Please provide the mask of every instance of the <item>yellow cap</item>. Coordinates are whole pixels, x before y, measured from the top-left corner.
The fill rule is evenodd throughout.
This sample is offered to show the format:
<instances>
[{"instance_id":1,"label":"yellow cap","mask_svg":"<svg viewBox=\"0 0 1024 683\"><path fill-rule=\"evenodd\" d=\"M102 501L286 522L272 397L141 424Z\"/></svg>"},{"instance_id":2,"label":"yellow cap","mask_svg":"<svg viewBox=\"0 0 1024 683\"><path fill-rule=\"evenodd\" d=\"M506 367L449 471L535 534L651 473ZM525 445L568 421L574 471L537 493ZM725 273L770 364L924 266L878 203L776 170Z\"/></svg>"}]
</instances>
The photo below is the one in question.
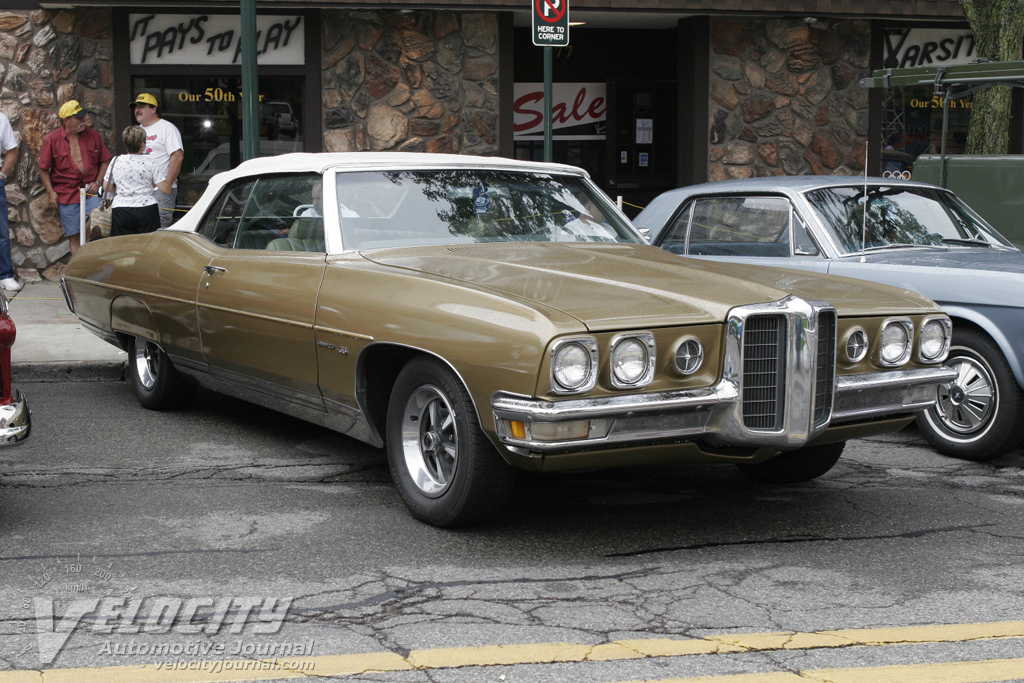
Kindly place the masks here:
<instances>
[{"instance_id":1,"label":"yellow cap","mask_svg":"<svg viewBox=\"0 0 1024 683\"><path fill-rule=\"evenodd\" d=\"M158 107L158 102L155 96L149 93L140 93L130 106L133 108L138 104L146 104L154 107Z\"/></svg>"},{"instance_id":2,"label":"yellow cap","mask_svg":"<svg viewBox=\"0 0 1024 683\"><path fill-rule=\"evenodd\" d=\"M60 107L59 112L59 118L64 119L73 116L83 111L83 110L80 104L77 100L69 100Z\"/></svg>"}]
</instances>

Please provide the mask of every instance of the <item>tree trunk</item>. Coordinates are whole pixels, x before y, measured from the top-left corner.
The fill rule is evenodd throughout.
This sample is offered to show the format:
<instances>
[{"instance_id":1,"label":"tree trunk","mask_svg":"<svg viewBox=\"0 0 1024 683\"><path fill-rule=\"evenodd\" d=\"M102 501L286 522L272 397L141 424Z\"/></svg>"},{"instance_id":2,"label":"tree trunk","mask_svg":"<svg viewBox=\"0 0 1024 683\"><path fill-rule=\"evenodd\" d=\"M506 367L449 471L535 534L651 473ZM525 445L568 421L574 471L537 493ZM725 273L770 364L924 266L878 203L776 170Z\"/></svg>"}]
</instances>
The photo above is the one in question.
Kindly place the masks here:
<instances>
[{"instance_id":1,"label":"tree trunk","mask_svg":"<svg viewBox=\"0 0 1024 683\"><path fill-rule=\"evenodd\" d=\"M1024 0L959 0L974 35L976 56L994 61L1014 61L1020 59L1022 43L1024 39ZM1006 154L1009 150L1009 135L1011 115L1011 87L996 87L975 94L974 98L966 147L967 154Z\"/></svg>"}]
</instances>

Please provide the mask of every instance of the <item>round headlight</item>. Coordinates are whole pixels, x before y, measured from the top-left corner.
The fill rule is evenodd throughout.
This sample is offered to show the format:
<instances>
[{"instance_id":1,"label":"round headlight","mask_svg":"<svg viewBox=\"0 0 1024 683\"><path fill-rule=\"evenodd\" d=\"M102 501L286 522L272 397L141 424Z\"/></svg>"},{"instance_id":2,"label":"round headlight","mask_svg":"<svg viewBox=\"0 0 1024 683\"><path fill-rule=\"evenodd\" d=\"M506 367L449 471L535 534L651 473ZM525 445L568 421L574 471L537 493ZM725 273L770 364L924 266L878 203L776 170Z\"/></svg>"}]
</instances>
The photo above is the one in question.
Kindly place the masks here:
<instances>
[{"instance_id":1,"label":"round headlight","mask_svg":"<svg viewBox=\"0 0 1024 683\"><path fill-rule=\"evenodd\" d=\"M864 359L868 350L868 338L866 332L860 329L856 329L847 337L846 350L848 358L851 362L858 362Z\"/></svg>"},{"instance_id":2,"label":"round headlight","mask_svg":"<svg viewBox=\"0 0 1024 683\"><path fill-rule=\"evenodd\" d=\"M681 345L677 348L675 356L675 364L678 371L685 375L693 374L701 367L704 356L704 352L701 343L696 339L685 339Z\"/></svg>"},{"instance_id":3,"label":"round headlight","mask_svg":"<svg viewBox=\"0 0 1024 683\"><path fill-rule=\"evenodd\" d=\"M651 364L651 355L648 349L648 345L642 339L630 337L622 340L615 344L611 352L611 366L615 385L624 385L635 386L647 377Z\"/></svg>"},{"instance_id":4,"label":"round headlight","mask_svg":"<svg viewBox=\"0 0 1024 683\"><path fill-rule=\"evenodd\" d=\"M946 325L940 320L933 319L925 323L921 329L920 340L920 355L923 360L932 361L939 360L947 352L949 339Z\"/></svg>"},{"instance_id":5,"label":"round headlight","mask_svg":"<svg viewBox=\"0 0 1024 683\"><path fill-rule=\"evenodd\" d=\"M898 365L904 363L909 358L911 333L908 325L895 321L883 327L881 339L881 361L887 365Z\"/></svg>"},{"instance_id":6,"label":"round headlight","mask_svg":"<svg viewBox=\"0 0 1024 683\"><path fill-rule=\"evenodd\" d=\"M593 371L592 357L589 349L580 342L569 342L559 347L555 352L552 359L552 369L553 377L559 388L566 391L580 390L586 386L592 375Z\"/></svg>"}]
</instances>

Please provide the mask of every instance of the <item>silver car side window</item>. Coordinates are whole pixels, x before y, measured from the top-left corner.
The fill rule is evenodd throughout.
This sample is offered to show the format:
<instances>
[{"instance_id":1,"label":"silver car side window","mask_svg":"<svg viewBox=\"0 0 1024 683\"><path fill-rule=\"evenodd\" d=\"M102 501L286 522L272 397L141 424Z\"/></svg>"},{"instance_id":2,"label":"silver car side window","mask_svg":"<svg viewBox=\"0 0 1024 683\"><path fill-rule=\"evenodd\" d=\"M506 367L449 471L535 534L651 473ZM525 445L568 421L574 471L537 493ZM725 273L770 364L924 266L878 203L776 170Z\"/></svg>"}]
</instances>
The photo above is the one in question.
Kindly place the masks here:
<instances>
[{"instance_id":1,"label":"silver car side window","mask_svg":"<svg viewBox=\"0 0 1024 683\"><path fill-rule=\"evenodd\" d=\"M234 245L242 213L255 184L254 180L244 180L229 184L222 191L200 223L197 232L216 244L229 248Z\"/></svg>"},{"instance_id":2,"label":"silver car side window","mask_svg":"<svg viewBox=\"0 0 1024 683\"><path fill-rule=\"evenodd\" d=\"M307 173L260 177L249 197L241 218L234 248L270 251L290 251L325 252L321 175Z\"/></svg>"},{"instance_id":3,"label":"silver car side window","mask_svg":"<svg viewBox=\"0 0 1024 683\"><path fill-rule=\"evenodd\" d=\"M741 256L790 256L790 226L791 206L787 198L762 196L722 196L700 198L695 201L689 239L689 253L695 255Z\"/></svg>"}]
</instances>

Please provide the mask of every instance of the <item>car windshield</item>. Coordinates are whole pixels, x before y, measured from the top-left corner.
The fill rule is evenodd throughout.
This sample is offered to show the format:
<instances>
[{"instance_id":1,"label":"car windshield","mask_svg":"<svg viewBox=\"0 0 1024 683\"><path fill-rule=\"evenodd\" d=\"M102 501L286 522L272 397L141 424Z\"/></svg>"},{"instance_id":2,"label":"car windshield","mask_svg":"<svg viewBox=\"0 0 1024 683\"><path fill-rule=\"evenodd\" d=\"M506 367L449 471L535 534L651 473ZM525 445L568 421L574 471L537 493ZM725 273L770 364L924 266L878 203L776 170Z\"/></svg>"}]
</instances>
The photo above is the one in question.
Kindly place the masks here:
<instances>
[{"instance_id":1,"label":"car windshield","mask_svg":"<svg viewBox=\"0 0 1024 683\"><path fill-rule=\"evenodd\" d=\"M956 246L1011 247L1010 243L946 191L917 187L862 185L824 188L807 192L807 199L841 251L848 254L881 249L947 245Z\"/></svg>"},{"instance_id":2,"label":"car windshield","mask_svg":"<svg viewBox=\"0 0 1024 683\"><path fill-rule=\"evenodd\" d=\"M580 177L503 170L459 169L362 172L345 172L337 174L337 191L344 249L362 249L433 244L528 241L553 242L619 242L636 243L641 241L629 224L617 214L600 192Z\"/></svg>"}]
</instances>

